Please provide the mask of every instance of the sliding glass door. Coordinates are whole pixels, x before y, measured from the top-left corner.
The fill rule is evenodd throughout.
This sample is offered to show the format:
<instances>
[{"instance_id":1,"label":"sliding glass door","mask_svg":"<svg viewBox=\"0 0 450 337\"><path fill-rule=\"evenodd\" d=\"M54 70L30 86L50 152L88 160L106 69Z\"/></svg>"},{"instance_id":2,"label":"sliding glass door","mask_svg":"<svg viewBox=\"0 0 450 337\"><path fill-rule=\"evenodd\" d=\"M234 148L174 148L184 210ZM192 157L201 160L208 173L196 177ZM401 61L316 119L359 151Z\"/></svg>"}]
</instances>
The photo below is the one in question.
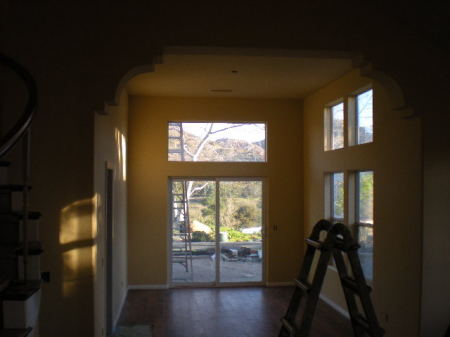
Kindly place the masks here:
<instances>
[{"instance_id":1,"label":"sliding glass door","mask_svg":"<svg viewBox=\"0 0 450 337\"><path fill-rule=\"evenodd\" d=\"M178 284L258 283L263 281L263 253L264 249L263 230L263 181L259 179L244 179L240 178L228 179L219 178L211 179L183 179L171 179L170 184L171 227L170 240L171 284Z\"/></svg>"}]
</instances>

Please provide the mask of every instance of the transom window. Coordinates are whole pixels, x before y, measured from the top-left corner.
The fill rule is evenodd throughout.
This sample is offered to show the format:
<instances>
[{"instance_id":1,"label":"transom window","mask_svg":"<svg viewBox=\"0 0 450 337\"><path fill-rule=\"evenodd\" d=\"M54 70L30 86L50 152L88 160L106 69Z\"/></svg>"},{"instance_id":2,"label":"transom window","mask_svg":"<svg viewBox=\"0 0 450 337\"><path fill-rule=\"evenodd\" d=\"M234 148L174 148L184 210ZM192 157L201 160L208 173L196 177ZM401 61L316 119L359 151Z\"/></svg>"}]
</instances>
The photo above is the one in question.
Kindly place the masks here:
<instances>
[{"instance_id":1,"label":"transom window","mask_svg":"<svg viewBox=\"0 0 450 337\"><path fill-rule=\"evenodd\" d=\"M168 161L175 161L218 162L266 162L266 123L240 123L170 122L168 124Z\"/></svg>"},{"instance_id":2,"label":"transom window","mask_svg":"<svg viewBox=\"0 0 450 337\"><path fill-rule=\"evenodd\" d=\"M325 150L334 150L339 149L344 147L344 104L342 103L331 106L325 110Z\"/></svg>"},{"instance_id":3,"label":"transom window","mask_svg":"<svg viewBox=\"0 0 450 337\"><path fill-rule=\"evenodd\" d=\"M374 132L373 89L364 88L338 99L338 103L331 103L325 107L324 116L324 150L329 151L362 144L370 143L374 141Z\"/></svg>"}]
</instances>

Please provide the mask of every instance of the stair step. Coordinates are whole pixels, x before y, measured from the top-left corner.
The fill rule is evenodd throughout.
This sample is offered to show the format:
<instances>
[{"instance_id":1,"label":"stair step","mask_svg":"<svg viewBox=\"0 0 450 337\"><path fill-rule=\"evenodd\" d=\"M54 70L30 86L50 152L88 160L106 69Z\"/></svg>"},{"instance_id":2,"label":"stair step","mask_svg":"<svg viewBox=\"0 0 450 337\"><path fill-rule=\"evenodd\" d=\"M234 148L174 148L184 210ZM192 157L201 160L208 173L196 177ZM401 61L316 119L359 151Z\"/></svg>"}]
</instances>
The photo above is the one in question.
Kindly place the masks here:
<instances>
[{"instance_id":1,"label":"stair step","mask_svg":"<svg viewBox=\"0 0 450 337\"><path fill-rule=\"evenodd\" d=\"M4 213L0 213L0 223L17 223L18 221L23 219L23 212L21 211L14 211L12 212ZM39 212L35 211L32 211L28 212L28 219L31 220L37 220L43 215Z\"/></svg>"},{"instance_id":2,"label":"stair step","mask_svg":"<svg viewBox=\"0 0 450 337\"><path fill-rule=\"evenodd\" d=\"M39 241L30 241L29 243L28 250L28 254L31 255L39 255L43 253L44 251L42 247L42 243ZM18 255L22 255L24 254L23 249L23 243L19 243L17 247L16 248L15 253Z\"/></svg>"},{"instance_id":3,"label":"stair step","mask_svg":"<svg viewBox=\"0 0 450 337\"><path fill-rule=\"evenodd\" d=\"M10 284L10 280L6 279L0 279L0 293L4 291L9 285Z\"/></svg>"},{"instance_id":4,"label":"stair step","mask_svg":"<svg viewBox=\"0 0 450 337\"><path fill-rule=\"evenodd\" d=\"M12 258L16 256L16 251L18 248L18 244L16 243L0 243L0 258Z\"/></svg>"},{"instance_id":5,"label":"stair step","mask_svg":"<svg viewBox=\"0 0 450 337\"><path fill-rule=\"evenodd\" d=\"M27 328L29 329L0 329L0 337L25 337L29 335L32 330L32 328Z\"/></svg>"},{"instance_id":6,"label":"stair step","mask_svg":"<svg viewBox=\"0 0 450 337\"><path fill-rule=\"evenodd\" d=\"M18 192L23 191L24 185L18 184L2 184L4 185L0 185L0 192L5 191ZM28 186L29 191L31 188L31 186Z\"/></svg>"},{"instance_id":7,"label":"stair step","mask_svg":"<svg viewBox=\"0 0 450 337\"><path fill-rule=\"evenodd\" d=\"M22 241L17 243L0 243L0 257L4 257L9 256L13 257L19 255L23 255L23 245ZM28 251L28 255L39 255L43 253L44 251L42 247L42 245L40 241L30 241L29 244Z\"/></svg>"},{"instance_id":8,"label":"stair step","mask_svg":"<svg viewBox=\"0 0 450 337\"><path fill-rule=\"evenodd\" d=\"M40 281L12 281L10 285L0 294L0 298L4 301L6 300L13 301L25 301L38 291L39 291L41 283Z\"/></svg>"}]
</instances>

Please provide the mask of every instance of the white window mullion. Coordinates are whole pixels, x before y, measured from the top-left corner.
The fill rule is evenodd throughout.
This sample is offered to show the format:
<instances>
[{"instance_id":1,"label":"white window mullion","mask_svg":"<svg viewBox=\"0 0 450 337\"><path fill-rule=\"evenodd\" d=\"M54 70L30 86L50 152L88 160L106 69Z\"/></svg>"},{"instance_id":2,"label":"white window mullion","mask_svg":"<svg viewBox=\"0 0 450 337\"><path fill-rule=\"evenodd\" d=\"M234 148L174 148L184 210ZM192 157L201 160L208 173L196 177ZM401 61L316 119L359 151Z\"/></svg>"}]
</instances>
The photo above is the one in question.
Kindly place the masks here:
<instances>
[{"instance_id":1,"label":"white window mullion","mask_svg":"<svg viewBox=\"0 0 450 337\"><path fill-rule=\"evenodd\" d=\"M215 179L216 185L216 210L215 214L216 218L215 217L216 226L215 241L216 239L215 270L215 282L216 284L220 282L220 268L221 254L221 250L220 245L221 247L220 236L220 182L217 178Z\"/></svg>"}]
</instances>

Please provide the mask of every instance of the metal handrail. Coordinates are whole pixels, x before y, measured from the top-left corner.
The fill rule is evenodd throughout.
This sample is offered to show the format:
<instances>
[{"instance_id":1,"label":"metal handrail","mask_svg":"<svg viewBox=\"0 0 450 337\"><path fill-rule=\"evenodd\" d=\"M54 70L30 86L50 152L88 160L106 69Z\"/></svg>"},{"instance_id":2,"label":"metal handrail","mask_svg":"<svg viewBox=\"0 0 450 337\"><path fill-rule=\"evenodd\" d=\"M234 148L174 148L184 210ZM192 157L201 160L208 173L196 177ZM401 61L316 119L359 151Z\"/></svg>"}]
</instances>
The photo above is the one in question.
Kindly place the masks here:
<instances>
[{"instance_id":1,"label":"metal handrail","mask_svg":"<svg viewBox=\"0 0 450 337\"><path fill-rule=\"evenodd\" d=\"M0 141L0 158L7 154L14 146L27 132L32 122L35 113L37 109L37 90L35 81L28 71L23 67L12 59L0 53L0 64L7 66L17 74L22 80L28 92L28 99L23 113L16 123L6 134Z\"/></svg>"}]
</instances>

